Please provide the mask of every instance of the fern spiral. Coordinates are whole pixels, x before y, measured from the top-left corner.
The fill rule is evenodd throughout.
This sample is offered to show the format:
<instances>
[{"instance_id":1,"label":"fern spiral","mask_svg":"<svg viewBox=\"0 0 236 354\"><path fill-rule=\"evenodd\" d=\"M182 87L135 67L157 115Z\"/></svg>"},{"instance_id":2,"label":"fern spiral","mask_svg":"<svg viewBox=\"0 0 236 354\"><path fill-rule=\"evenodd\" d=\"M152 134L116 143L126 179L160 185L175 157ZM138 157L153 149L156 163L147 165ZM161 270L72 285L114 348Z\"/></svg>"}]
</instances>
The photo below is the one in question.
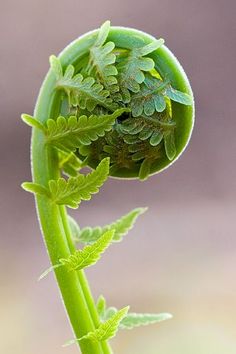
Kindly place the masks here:
<instances>
[{"instance_id":1,"label":"fern spiral","mask_svg":"<svg viewBox=\"0 0 236 354\"><path fill-rule=\"evenodd\" d=\"M123 113L117 114L111 127L97 136L92 138L67 134L67 139L59 136L51 141L56 146L61 142L65 145L72 145L71 141L76 139L80 144L74 144L75 155L81 159L86 158L86 163L94 169L104 157L110 157L111 161L110 175L116 177L146 179L150 175L161 171L174 162L181 154L188 142L192 131L194 119L194 108L192 91L187 78L178 61L164 45L164 39L157 40L150 36L136 30L111 26L108 20L99 30L88 34L81 38L81 48L76 44L67 50L74 53L70 58L70 63L64 63L63 54L58 58L54 56L50 57L51 67L50 76L56 80L55 85L59 96L58 101L60 114L68 117L69 123L81 120L84 115L96 117L102 121L113 113L124 109Z\"/></svg>"}]
</instances>

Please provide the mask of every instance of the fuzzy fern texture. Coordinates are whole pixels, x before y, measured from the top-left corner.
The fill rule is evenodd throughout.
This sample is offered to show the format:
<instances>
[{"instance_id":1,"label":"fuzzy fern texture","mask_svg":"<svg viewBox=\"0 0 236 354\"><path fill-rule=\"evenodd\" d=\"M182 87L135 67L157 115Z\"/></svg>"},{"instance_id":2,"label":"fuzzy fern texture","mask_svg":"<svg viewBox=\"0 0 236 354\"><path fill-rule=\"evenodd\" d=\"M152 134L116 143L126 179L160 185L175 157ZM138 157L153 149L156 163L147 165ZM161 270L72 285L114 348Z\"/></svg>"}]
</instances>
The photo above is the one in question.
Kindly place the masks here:
<instances>
[{"instance_id":1,"label":"fuzzy fern texture","mask_svg":"<svg viewBox=\"0 0 236 354\"><path fill-rule=\"evenodd\" d=\"M90 200L100 189L109 176L128 178L134 177L143 180L167 167L177 159L188 143L193 128L194 109L192 92L185 73L175 58L164 45L164 39L156 39L139 31L117 27L111 27L107 20L100 28L81 37L70 45L57 57L53 55L50 59L51 68L42 86L33 116L26 114L22 114L23 121L33 128L32 143L32 182L25 182L21 185L25 190L34 193L40 222L51 265L40 277L41 280L53 270L76 338L65 344L78 344L82 354L107 354L112 353L108 340L115 336L119 329L130 329L140 326L158 323L171 317L169 313L154 314L129 312L129 307L118 310L114 307L107 307L105 298L101 295L95 304L84 272L86 268L96 264L108 248L118 242L122 241L139 216L145 212L147 208L136 208L108 225L93 227L85 227L81 229L77 221L67 214L67 207L77 209L82 201ZM86 174L81 170L86 166L93 170Z\"/></svg>"}]
</instances>

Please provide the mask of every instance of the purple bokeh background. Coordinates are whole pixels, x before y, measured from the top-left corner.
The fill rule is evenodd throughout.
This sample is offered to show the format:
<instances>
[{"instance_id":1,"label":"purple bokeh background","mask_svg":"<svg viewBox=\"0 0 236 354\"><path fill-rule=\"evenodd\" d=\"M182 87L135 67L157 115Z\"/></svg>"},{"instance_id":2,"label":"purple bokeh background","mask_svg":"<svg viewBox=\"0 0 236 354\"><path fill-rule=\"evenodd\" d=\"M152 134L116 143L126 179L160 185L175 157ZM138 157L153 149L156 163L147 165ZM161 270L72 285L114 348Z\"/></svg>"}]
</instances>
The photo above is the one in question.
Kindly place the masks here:
<instances>
[{"instance_id":1,"label":"purple bokeh background","mask_svg":"<svg viewBox=\"0 0 236 354\"><path fill-rule=\"evenodd\" d=\"M49 264L36 219L32 196L20 190L20 182L30 179L29 147L30 141L30 131L20 120L20 112L32 113L38 91L48 67L48 55L57 53L79 35L99 26L105 19L110 19L112 24L138 28L155 36L165 38L166 44L177 56L190 79L196 100L196 124L190 145L179 161L166 171L151 178L146 182L109 179L99 194L73 214L82 226L101 224L112 221L136 206L150 206L148 213L141 217L134 229L121 244L113 246L96 266L87 271L94 295L105 294L110 305L123 306L130 304L134 311L172 312L175 319L162 324L127 332L121 332L113 342L114 352L121 354L133 353L198 354L234 354L236 350L236 301L235 269L236 265L235 215L236 177L235 159L236 141L235 137L236 125L235 81L236 33L236 2L232 0L215 0L197 1L192 0L140 1L128 0L112 1L105 0L95 1L49 0L32 1L0 0L0 36L1 40L0 73L1 127L0 131L1 159L1 196L0 301L0 352L6 354L76 353L76 347L61 348L62 344L72 336L52 274L39 284L36 280L38 276Z\"/></svg>"}]
</instances>

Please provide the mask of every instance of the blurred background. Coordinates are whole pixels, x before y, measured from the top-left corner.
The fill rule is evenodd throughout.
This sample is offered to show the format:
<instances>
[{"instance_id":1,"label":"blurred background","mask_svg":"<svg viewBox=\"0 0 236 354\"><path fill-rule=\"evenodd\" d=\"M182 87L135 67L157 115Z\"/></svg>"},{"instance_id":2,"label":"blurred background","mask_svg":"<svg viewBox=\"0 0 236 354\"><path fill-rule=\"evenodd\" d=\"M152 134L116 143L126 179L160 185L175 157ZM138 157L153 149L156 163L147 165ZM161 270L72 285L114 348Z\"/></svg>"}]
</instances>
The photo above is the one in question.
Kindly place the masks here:
<instances>
[{"instance_id":1,"label":"blurred background","mask_svg":"<svg viewBox=\"0 0 236 354\"><path fill-rule=\"evenodd\" d=\"M48 55L59 53L69 42L87 31L98 27L108 18L113 24L138 28L155 36L165 38L166 44L178 57L190 79L196 100L196 125L190 145L179 161L166 171L143 182L110 179L99 194L89 202L85 203L73 214L82 226L102 224L114 220L136 206L149 206L149 211L139 219L134 229L121 244L111 247L98 264L87 272L94 295L104 294L109 304L119 307L130 304L133 311L148 312L171 312L174 316L173 320L127 332L120 332L112 342L115 354L211 354L236 354L236 276L235 199L236 193L235 140L236 122L235 86L236 26L235 18L236 2L228 0L167 0L163 1L107 0L94 1L76 0L20 0L0 0L0 35L1 39L0 70L0 108L1 184L0 222L1 228L0 264L0 352L4 354L40 354L45 353L70 354L78 352L75 346L62 349L62 344L72 336L53 275L38 283L37 278L49 264L36 218L33 197L20 189L20 182L31 179L29 157L30 129L20 121L20 112L32 113L40 85L48 69Z\"/></svg>"}]
</instances>

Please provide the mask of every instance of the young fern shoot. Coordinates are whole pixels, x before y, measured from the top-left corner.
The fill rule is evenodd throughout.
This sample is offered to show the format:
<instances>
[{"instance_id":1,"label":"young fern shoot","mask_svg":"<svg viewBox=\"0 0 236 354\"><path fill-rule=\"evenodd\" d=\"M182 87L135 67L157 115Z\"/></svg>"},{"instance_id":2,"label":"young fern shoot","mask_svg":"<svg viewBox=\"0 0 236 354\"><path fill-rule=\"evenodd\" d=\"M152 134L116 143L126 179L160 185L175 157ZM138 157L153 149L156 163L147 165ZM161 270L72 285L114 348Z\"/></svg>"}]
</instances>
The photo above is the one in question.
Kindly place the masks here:
<instances>
[{"instance_id":1,"label":"young fern shoot","mask_svg":"<svg viewBox=\"0 0 236 354\"><path fill-rule=\"evenodd\" d=\"M67 208L77 209L82 201L90 200L101 188L109 176L131 178L147 179L150 175L160 172L174 162L181 154L188 143L193 128L194 110L192 91L186 76L178 61L165 47L163 39L156 39L142 32L128 28L110 27L110 22L106 21L100 29L89 33L75 41L58 56L51 55L50 60L51 69L44 82L37 101L34 115L22 114L22 120L33 128L32 143L32 182L25 182L21 185L25 190L34 193L40 222L45 242L52 266L39 278L42 278L52 270L54 271L66 310L76 337L68 344L78 343L82 354L112 354L108 341L115 336L119 329L129 329L140 326L157 323L172 317L169 313L154 314L129 312L129 307L118 310L114 307L107 308L105 298L101 295L96 304L92 296L84 271L88 267L94 265L111 244L122 241L139 216L145 212L147 208L136 208L109 225L103 226L80 228L77 222L67 214ZM81 170L85 165L93 170L85 174ZM78 249L77 244L84 246Z\"/></svg>"}]
</instances>

